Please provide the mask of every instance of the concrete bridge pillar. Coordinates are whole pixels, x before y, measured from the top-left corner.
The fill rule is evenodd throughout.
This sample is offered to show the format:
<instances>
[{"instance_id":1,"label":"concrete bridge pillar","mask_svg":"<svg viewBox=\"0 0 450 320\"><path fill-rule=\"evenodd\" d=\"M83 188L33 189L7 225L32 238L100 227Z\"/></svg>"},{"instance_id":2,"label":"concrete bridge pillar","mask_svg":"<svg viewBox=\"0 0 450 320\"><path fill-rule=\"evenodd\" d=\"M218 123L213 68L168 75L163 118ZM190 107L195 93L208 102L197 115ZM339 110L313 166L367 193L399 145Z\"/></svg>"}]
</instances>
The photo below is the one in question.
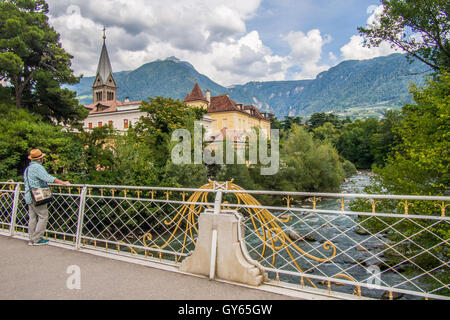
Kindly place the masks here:
<instances>
[{"instance_id":1,"label":"concrete bridge pillar","mask_svg":"<svg viewBox=\"0 0 450 320\"><path fill-rule=\"evenodd\" d=\"M243 235L243 231L237 211L222 211L219 215L212 210L207 210L199 215L199 233L195 250L192 255L186 258L182 263L180 269L185 272L201 275L210 276L210 280L214 278L236 282L254 286L259 286L264 280L265 275L261 266L249 256L243 238L241 240L239 234Z\"/></svg>"}]
</instances>

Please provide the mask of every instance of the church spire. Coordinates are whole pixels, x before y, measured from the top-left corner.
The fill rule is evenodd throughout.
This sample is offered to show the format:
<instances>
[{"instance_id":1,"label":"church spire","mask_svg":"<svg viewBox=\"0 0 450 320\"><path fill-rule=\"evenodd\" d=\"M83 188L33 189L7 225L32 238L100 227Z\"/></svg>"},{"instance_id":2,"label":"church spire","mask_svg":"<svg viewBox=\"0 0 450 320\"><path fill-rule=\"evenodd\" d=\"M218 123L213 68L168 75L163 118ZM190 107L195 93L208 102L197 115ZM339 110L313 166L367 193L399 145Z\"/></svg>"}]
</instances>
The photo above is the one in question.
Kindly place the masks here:
<instances>
[{"instance_id":1,"label":"church spire","mask_svg":"<svg viewBox=\"0 0 450 320\"><path fill-rule=\"evenodd\" d=\"M113 77L113 73L111 64L108 52L106 45L106 28L104 28L103 31L103 45L97 70L97 76L101 76L102 84L106 85L109 77Z\"/></svg>"},{"instance_id":2,"label":"church spire","mask_svg":"<svg viewBox=\"0 0 450 320\"><path fill-rule=\"evenodd\" d=\"M104 101L115 101L116 99L117 86L113 74L113 72L108 52L106 45L106 27L103 30L103 44L97 69L95 81L93 85L94 97L94 103Z\"/></svg>"}]
</instances>

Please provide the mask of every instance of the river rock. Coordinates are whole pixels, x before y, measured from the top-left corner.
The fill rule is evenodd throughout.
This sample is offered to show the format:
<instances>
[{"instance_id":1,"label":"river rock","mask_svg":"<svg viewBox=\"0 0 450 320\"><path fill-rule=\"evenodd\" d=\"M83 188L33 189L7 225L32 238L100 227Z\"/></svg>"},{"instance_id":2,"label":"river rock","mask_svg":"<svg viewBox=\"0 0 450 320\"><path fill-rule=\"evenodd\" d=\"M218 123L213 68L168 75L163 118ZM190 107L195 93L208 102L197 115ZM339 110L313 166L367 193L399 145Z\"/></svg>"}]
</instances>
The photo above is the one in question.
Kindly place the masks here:
<instances>
[{"instance_id":1,"label":"river rock","mask_svg":"<svg viewBox=\"0 0 450 320\"><path fill-rule=\"evenodd\" d=\"M328 286L329 282L328 280L322 280L317 283L320 285ZM345 284L338 282L330 282L330 284L337 286L345 286Z\"/></svg>"},{"instance_id":2,"label":"river rock","mask_svg":"<svg viewBox=\"0 0 450 320\"><path fill-rule=\"evenodd\" d=\"M371 267L372 266L380 268L381 271L388 269L389 267L386 263L377 259L370 259L370 260L363 262L363 265L367 267Z\"/></svg>"},{"instance_id":3,"label":"river rock","mask_svg":"<svg viewBox=\"0 0 450 320\"><path fill-rule=\"evenodd\" d=\"M394 292L392 292L392 296L393 300L397 300L403 297L404 295L405 294ZM389 300L389 291L385 291L382 296L381 298L384 300Z\"/></svg>"},{"instance_id":4,"label":"river rock","mask_svg":"<svg viewBox=\"0 0 450 320\"><path fill-rule=\"evenodd\" d=\"M362 229L359 229L355 230L355 233L359 234L357 235L366 236L371 234L367 231Z\"/></svg>"},{"instance_id":5,"label":"river rock","mask_svg":"<svg viewBox=\"0 0 450 320\"><path fill-rule=\"evenodd\" d=\"M308 235L304 237L304 240L310 242L315 242L316 240L312 235Z\"/></svg>"},{"instance_id":6,"label":"river rock","mask_svg":"<svg viewBox=\"0 0 450 320\"><path fill-rule=\"evenodd\" d=\"M409 264L403 264L399 265L393 269L400 273L402 273L406 271L411 265Z\"/></svg>"},{"instance_id":7,"label":"river rock","mask_svg":"<svg viewBox=\"0 0 450 320\"><path fill-rule=\"evenodd\" d=\"M288 237L293 241L304 241L313 242L317 241L314 236L310 235L303 236L298 232L294 230L290 229L292 230L288 230Z\"/></svg>"},{"instance_id":8,"label":"river rock","mask_svg":"<svg viewBox=\"0 0 450 320\"><path fill-rule=\"evenodd\" d=\"M288 235L289 238L293 241L304 241L303 237L298 232L294 230L289 230Z\"/></svg>"}]
</instances>

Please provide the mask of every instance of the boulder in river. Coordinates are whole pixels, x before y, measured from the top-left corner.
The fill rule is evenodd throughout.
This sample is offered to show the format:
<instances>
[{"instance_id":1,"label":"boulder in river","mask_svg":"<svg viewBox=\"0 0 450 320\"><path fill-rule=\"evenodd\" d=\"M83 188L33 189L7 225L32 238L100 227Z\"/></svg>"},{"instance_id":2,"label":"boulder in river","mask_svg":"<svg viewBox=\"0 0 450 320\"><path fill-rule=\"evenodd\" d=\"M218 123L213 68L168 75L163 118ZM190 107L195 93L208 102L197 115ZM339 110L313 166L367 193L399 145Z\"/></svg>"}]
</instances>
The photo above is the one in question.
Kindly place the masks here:
<instances>
[{"instance_id":1,"label":"boulder in river","mask_svg":"<svg viewBox=\"0 0 450 320\"><path fill-rule=\"evenodd\" d=\"M317 240L311 235L308 235L304 237L304 240L309 242L313 242Z\"/></svg>"},{"instance_id":2,"label":"boulder in river","mask_svg":"<svg viewBox=\"0 0 450 320\"><path fill-rule=\"evenodd\" d=\"M403 297L404 295L405 294L394 292L392 292L392 298L393 300L397 300ZM390 299L390 295L389 291L385 291L382 296L381 298L384 300L388 300Z\"/></svg>"},{"instance_id":3,"label":"boulder in river","mask_svg":"<svg viewBox=\"0 0 450 320\"><path fill-rule=\"evenodd\" d=\"M362 229L358 229L354 231L359 235L364 236L366 236L371 234L367 231Z\"/></svg>"},{"instance_id":4,"label":"boulder in river","mask_svg":"<svg viewBox=\"0 0 450 320\"><path fill-rule=\"evenodd\" d=\"M304 241L313 242L318 241L312 235L308 235L304 236L294 230L289 230L288 233L288 237L293 241Z\"/></svg>"},{"instance_id":5,"label":"boulder in river","mask_svg":"<svg viewBox=\"0 0 450 320\"><path fill-rule=\"evenodd\" d=\"M302 241L304 240L302 236L303 235L300 235L297 231L293 230L289 230L288 235L289 238L293 241Z\"/></svg>"}]
</instances>

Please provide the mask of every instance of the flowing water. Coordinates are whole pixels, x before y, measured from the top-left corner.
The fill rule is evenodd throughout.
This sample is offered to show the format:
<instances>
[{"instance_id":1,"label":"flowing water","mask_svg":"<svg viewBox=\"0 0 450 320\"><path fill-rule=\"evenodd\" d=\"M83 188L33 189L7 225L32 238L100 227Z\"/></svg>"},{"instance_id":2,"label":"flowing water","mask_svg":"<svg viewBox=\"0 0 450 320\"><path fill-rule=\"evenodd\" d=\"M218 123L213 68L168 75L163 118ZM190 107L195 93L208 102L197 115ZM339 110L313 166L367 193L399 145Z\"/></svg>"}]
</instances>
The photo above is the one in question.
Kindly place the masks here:
<instances>
[{"instance_id":1,"label":"flowing water","mask_svg":"<svg viewBox=\"0 0 450 320\"><path fill-rule=\"evenodd\" d=\"M292 262L292 256L304 272L315 275L331 277L340 274L345 274L363 283L378 284L388 287L395 285L402 289L417 290L417 288L406 281L411 275L407 277L399 271L380 270L380 266L383 265L383 255L382 251L388 241L383 235L374 235L361 233L360 228L357 224L358 218L352 215L324 214L293 212L287 212L291 219L282 227L287 227L286 234L309 235L309 239L305 241L296 241L295 244L300 250L294 248L278 250L275 267L283 270L298 271ZM341 193L364 193L364 187L368 186L371 182L370 178L372 174L370 171L362 171L355 175L345 180L341 187ZM249 249L250 254L257 260L262 249L262 241L254 233L247 236L248 248L256 248L256 250ZM315 261L302 255L301 251L310 253L313 257L323 258L331 255L331 250L326 250L325 244L329 239L336 248L336 257L326 262ZM317 209L341 210L340 199L328 198L317 203ZM368 297L381 298L385 290L373 289L361 287L362 295ZM300 285L300 277L278 274L279 280ZM340 286L333 283L332 290L352 294L355 287L350 285ZM273 263L271 254L272 250L267 250L262 264L269 267ZM327 283L312 280L320 288L327 289ZM411 296L405 295L400 299L415 299ZM276 278L276 275L269 273L270 278ZM308 208L308 205L301 204L301 208ZM346 210L348 210L348 203L346 203ZM249 225L247 230L252 230Z\"/></svg>"}]
</instances>

